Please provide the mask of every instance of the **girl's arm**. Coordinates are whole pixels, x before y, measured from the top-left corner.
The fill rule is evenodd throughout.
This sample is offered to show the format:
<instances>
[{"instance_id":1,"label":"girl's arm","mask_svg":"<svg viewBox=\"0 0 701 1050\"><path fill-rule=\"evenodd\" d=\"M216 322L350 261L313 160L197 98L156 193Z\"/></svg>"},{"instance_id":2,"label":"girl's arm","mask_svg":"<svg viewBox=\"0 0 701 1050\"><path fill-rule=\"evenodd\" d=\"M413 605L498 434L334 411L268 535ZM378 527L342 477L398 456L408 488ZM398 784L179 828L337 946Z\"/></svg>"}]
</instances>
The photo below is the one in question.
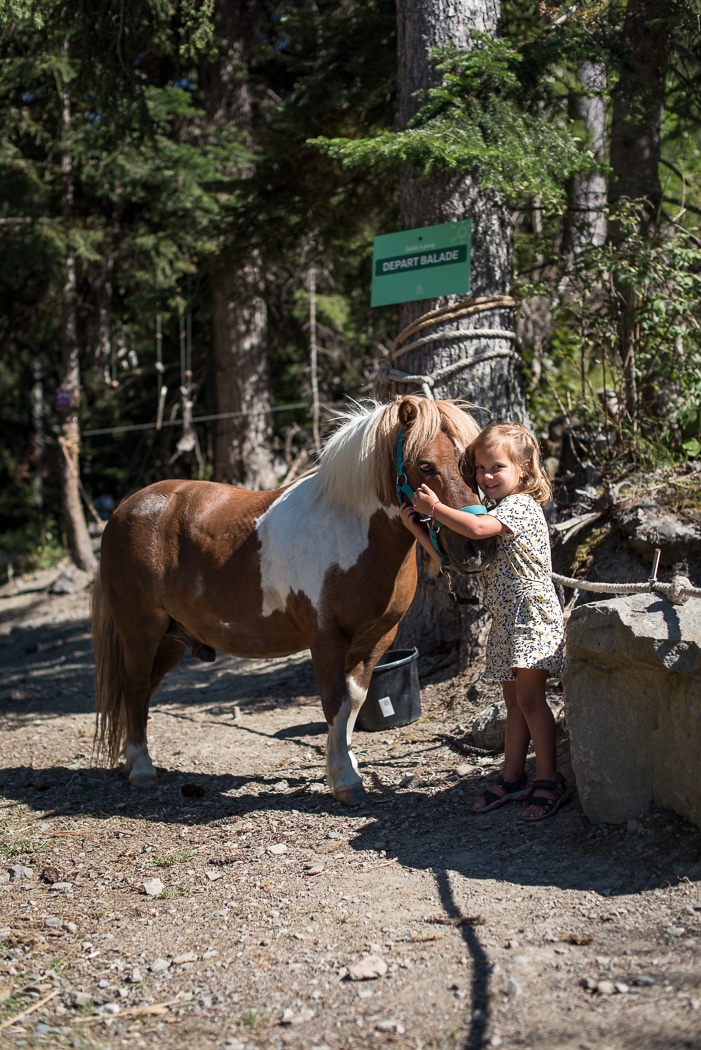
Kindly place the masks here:
<instances>
[{"instance_id":1,"label":"girl's arm","mask_svg":"<svg viewBox=\"0 0 701 1050\"><path fill-rule=\"evenodd\" d=\"M403 504L400 508L400 514L402 521L405 526L434 560L439 561L437 554L432 544L427 530L414 509L407 504Z\"/></svg>"},{"instance_id":2,"label":"girl's arm","mask_svg":"<svg viewBox=\"0 0 701 1050\"><path fill-rule=\"evenodd\" d=\"M429 515L436 521L448 527L457 533L473 539L483 539L509 531L493 514L471 514L445 506L437 497L434 491L423 483L415 492L413 506L420 514Z\"/></svg>"}]
</instances>

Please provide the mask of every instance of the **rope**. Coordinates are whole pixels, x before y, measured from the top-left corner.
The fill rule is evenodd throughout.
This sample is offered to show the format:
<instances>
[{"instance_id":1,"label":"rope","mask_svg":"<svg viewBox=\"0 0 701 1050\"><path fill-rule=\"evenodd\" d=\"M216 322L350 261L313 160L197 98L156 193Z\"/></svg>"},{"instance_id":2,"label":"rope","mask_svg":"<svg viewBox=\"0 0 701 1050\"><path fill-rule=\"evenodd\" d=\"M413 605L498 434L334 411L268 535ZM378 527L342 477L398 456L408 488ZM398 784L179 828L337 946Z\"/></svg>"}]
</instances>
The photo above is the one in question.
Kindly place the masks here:
<instances>
[{"instance_id":1,"label":"rope","mask_svg":"<svg viewBox=\"0 0 701 1050\"><path fill-rule=\"evenodd\" d=\"M521 361L520 356L513 351L507 349L490 351L470 358L462 358L455 362L442 368L431 374L420 374L412 375L395 368L379 367L376 378L381 381L399 383L413 383L421 386L425 396L429 399L434 399L433 388L436 383L465 369L481 362L500 357L510 357L519 362Z\"/></svg>"},{"instance_id":2,"label":"rope","mask_svg":"<svg viewBox=\"0 0 701 1050\"><path fill-rule=\"evenodd\" d=\"M562 576L553 572L552 577L554 583L575 589L599 593L617 594L658 593L668 596L670 601L674 604L683 604L688 597L701 598L701 588L693 587L688 579L682 576L675 576L670 583L663 583L653 579L646 582L625 584L609 583L599 583L595 584Z\"/></svg>"},{"instance_id":3,"label":"rope","mask_svg":"<svg viewBox=\"0 0 701 1050\"><path fill-rule=\"evenodd\" d=\"M394 361L413 350L438 341L443 342L451 342L484 338L498 338L516 341L516 333L510 330L499 328L492 329L478 329L463 331L445 332L430 336L426 336L410 343L391 355Z\"/></svg>"},{"instance_id":4,"label":"rope","mask_svg":"<svg viewBox=\"0 0 701 1050\"><path fill-rule=\"evenodd\" d=\"M445 379L485 361L500 358L510 358L520 363L522 358L512 349L493 350L470 357L464 357L429 374L410 374L396 367L396 362L404 355L411 351L436 342L453 342L478 339L503 339L515 341L517 336L513 331L501 328L477 329L463 332L459 331L438 332L407 342L417 333L446 319L456 319L500 308L513 309L518 305L516 299L506 295L495 295L457 301L427 312L406 327L395 339L389 354L392 366L380 366L376 375L376 382L391 384L413 384L419 386L427 399L436 399L433 390L435 385Z\"/></svg>"},{"instance_id":5,"label":"rope","mask_svg":"<svg viewBox=\"0 0 701 1050\"><path fill-rule=\"evenodd\" d=\"M80 445L80 439L75 435L66 436L58 435L58 443L66 460L67 465L73 478L76 482L81 495L87 507L97 524L104 525L104 521L95 508L84 486L79 474L76 469L76 464L79 453Z\"/></svg>"},{"instance_id":6,"label":"rope","mask_svg":"<svg viewBox=\"0 0 701 1050\"><path fill-rule=\"evenodd\" d=\"M404 342L417 331L430 326L442 318L468 316L500 307L507 308L514 308L519 304L513 297L504 295L478 297L468 300L463 299L428 312L422 315L400 332L393 344L390 354L393 360L400 356L398 351Z\"/></svg>"}]
</instances>

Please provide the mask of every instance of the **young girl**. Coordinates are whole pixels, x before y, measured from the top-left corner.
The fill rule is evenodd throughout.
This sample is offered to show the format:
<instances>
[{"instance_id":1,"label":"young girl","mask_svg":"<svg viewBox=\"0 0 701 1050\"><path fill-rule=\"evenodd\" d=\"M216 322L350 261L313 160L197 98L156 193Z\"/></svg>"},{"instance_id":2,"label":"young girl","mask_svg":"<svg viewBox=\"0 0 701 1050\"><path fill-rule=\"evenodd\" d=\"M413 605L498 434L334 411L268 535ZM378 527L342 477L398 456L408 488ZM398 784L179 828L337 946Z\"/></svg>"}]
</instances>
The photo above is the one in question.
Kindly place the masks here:
<instances>
[{"instance_id":1,"label":"young girl","mask_svg":"<svg viewBox=\"0 0 701 1050\"><path fill-rule=\"evenodd\" d=\"M473 811L484 814L511 801L529 800L521 818L531 823L553 816L568 796L567 782L556 768L556 734L554 718L546 700L546 682L549 675L560 676L564 633L562 612L552 580L549 535L542 508L551 498L551 485L542 465L538 444L521 424L488 424L466 451L489 511L485 514L467 513L444 506L425 483L415 491L412 507L402 507L402 521L429 553L434 553L425 524L417 514L429 517L463 535L476 539L497 536L497 553L483 575L483 598L493 619L486 654L487 674L501 682L507 711L503 770L474 803ZM531 739L537 759L534 787L529 791L525 763Z\"/></svg>"}]
</instances>

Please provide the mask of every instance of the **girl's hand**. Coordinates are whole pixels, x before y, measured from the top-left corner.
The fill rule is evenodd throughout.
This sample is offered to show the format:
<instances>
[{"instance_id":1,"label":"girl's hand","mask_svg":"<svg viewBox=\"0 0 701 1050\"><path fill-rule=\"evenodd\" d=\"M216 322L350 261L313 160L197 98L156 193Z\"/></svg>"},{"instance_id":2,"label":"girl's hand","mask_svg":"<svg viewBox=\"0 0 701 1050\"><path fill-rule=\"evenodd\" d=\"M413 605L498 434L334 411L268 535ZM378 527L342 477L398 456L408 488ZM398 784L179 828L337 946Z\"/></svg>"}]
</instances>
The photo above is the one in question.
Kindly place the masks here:
<instances>
[{"instance_id":1,"label":"girl's hand","mask_svg":"<svg viewBox=\"0 0 701 1050\"><path fill-rule=\"evenodd\" d=\"M413 501L413 506L417 512L426 516L430 516L436 504L440 502L435 492L428 486L424 483L419 488L415 490Z\"/></svg>"},{"instance_id":2,"label":"girl's hand","mask_svg":"<svg viewBox=\"0 0 701 1050\"><path fill-rule=\"evenodd\" d=\"M405 526L412 534L418 538L421 534L425 534L426 530L417 513L410 505L403 503L400 508L400 514L402 521Z\"/></svg>"}]
</instances>

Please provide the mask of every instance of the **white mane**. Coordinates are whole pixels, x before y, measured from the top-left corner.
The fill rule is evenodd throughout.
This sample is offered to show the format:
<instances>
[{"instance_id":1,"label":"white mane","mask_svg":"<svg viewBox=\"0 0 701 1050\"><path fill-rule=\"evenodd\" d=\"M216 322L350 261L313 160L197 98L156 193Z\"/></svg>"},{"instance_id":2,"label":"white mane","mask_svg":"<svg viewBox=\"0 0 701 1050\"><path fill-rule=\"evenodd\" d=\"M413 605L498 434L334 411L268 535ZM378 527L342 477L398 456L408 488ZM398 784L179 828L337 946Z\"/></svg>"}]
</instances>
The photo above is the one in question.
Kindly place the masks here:
<instances>
[{"instance_id":1,"label":"white mane","mask_svg":"<svg viewBox=\"0 0 701 1050\"><path fill-rule=\"evenodd\" d=\"M322 451L315 480L315 485L318 497L334 505L343 507L352 513L371 514L382 505L377 482L378 468L378 456L385 458L387 438L379 433L379 422L392 406L369 400L363 404L355 403L347 410L337 416L342 421L337 430L329 437Z\"/></svg>"}]
</instances>

